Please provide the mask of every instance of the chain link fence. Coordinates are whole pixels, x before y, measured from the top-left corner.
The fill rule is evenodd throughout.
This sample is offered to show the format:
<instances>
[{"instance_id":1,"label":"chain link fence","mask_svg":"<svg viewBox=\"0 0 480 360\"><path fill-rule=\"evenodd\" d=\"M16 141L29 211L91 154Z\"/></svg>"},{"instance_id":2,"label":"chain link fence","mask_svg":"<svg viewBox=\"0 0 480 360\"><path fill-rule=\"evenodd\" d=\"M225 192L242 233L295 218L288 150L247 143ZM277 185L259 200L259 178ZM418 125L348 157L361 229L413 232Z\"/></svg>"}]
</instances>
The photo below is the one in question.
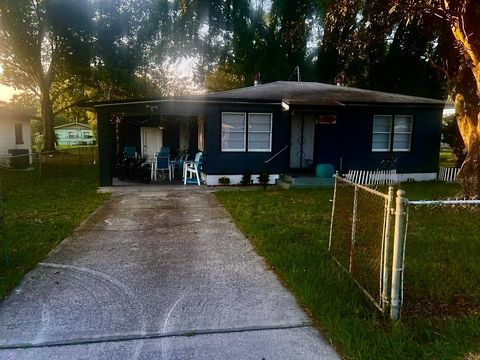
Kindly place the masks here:
<instances>
[{"instance_id":1,"label":"chain link fence","mask_svg":"<svg viewBox=\"0 0 480 360\"><path fill-rule=\"evenodd\" d=\"M351 275L356 283L372 301L375 306L383 313L386 309L387 296L385 283L387 276L385 269L386 264L385 249L391 230L391 213L388 209L391 202L388 195L337 176L336 178L329 245L330 252L338 264Z\"/></svg>"},{"instance_id":2,"label":"chain link fence","mask_svg":"<svg viewBox=\"0 0 480 360\"><path fill-rule=\"evenodd\" d=\"M405 316L434 318L461 315L480 315L480 297L478 256L480 252L480 200L434 200L408 201L404 190L398 190L395 200L393 187L389 187L387 194L336 176L330 233L329 250L336 262L345 270L379 310L383 313L389 312L392 319L399 320L401 308Z\"/></svg>"},{"instance_id":3,"label":"chain link fence","mask_svg":"<svg viewBox=\"0 0 480 360\"><path fill-rule=\"evenodd\" d=\"M0 156L0 167L5 169L22 170L34 170L38 172L39 180L48 173L48 166L60 164L65 165L83 166L94 165L98 163L98 146L76 146L78 147L64 148L49 152L30 152L26 151L23 153L18 155Z\"/></svg>"},{"instance_id":4,"label":"chain link fence","mask_svg":"<svg viewBox=\"0 0 480 360\"><path fill-rule=\"evenodd\" d=\"M405 278L403 286L404 298L404 305L402 309L402 316L411 317L446 318L454 316L480 315L480 287L477 282L480 277L480 268L478 264L478 258L480 254L480 200L452 199L451 200L411 201L406 200L406 224L407 228L405 246Z\"/></svg>"}]
</instances>

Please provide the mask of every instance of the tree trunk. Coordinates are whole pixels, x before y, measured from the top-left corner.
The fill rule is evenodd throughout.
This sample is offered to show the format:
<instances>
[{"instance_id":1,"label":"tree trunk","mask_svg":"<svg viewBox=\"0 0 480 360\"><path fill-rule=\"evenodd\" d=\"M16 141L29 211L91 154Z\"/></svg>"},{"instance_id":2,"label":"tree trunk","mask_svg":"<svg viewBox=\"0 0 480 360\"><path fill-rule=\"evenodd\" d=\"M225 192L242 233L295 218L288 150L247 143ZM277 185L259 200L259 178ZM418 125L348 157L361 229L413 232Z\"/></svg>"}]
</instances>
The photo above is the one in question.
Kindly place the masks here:
<instances>
[{"instance_id":1,"label":"tree trunk","mask_svg":"<svg viewBox=\"0 0 480 360\"><path fill-rule=\"evenodd\" d=\"M41 102L41 109L42 117L44 128L44 142L43 151L55 151L55 140L54 125L53 104L50 98L49 90L42 89Z\"/></svg>"},{"instance_id":2,"label":"tree trunk","mask_svg":"<svg viewBox=\"0 0 480 360\"><path fill-rule=\"evenodd\" d=\"M479 8L477 0L463 0L459 3L452 0L444 0L444 8L446 12L453 11L453 16L449 16L451 30L461 54L466 62L460 66L460 70L456 85L455 106L457 123L467 151L467 155L459 173L458 177L463 189L464 195L471 198L480 196L480 99L480 43L478 39L477 17Z\"/></svg>"},{"instance_id":3,"label":"tree trunk","mask_svg":"<svg viewBox=\"0 0 480 360\"><path fill-rule=\"evenodd\" d=\"M470 198L476 197L480 195L480 113L478 107L470 107L465 104L465 99L461 94L457 94L455 101L457 123L467 151L466 157L459 172L458 177L460 184L462 185L463 195Z\"/></svg>"}]
</instances>

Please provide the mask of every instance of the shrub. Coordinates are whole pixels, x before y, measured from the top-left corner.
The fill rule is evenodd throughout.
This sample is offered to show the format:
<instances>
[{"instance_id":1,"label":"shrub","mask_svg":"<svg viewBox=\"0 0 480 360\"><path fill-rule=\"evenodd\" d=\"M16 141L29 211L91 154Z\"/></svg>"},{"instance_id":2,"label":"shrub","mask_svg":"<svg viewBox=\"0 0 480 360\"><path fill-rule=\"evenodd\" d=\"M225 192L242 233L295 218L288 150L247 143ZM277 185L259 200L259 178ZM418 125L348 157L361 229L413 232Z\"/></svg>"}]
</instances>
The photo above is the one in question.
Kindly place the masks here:
<instances>
[{"instance_id":1,"label":"shrub","mask_svg":"<svg viewBox=\"0 0 480 360\"><path fill-rule=\"evenodd\" d=\"M263 186L266 191L266 188L269 182L269 174L268 172L264 170L259 174L258 179L259 183L263 185Z\"/></svg>"},{"instance_id":2,"label":"shrub","mask_svg":"<svg viewBox=\"0 0 480 360\"><path fill-rule=\"evenodd\" d=\"M244 173L240 182L241 185L250 185L252 181L250 173Z\"/></svg>"},{"instance_id":3,"label":"shrub","mask_svg":"<svg viewBox=\"0 0 480 360\"><path fill-rule=\"evenodd\" d=\"M224 185L230 185L230 178L225 176L218 178L218 180L219 184Z\"/></svg>"}]
</instances>

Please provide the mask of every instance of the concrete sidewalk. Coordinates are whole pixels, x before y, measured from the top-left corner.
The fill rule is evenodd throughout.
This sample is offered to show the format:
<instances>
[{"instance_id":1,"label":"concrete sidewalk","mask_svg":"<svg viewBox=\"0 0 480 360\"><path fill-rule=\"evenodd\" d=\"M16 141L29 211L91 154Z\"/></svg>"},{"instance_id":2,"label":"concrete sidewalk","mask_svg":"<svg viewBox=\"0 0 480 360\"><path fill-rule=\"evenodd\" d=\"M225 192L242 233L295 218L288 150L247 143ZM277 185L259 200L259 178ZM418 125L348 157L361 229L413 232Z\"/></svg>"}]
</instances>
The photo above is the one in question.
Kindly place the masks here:
<instances>
[{"instance_id":1,"label":"concrete sidewalk","mask_svg":"<svg viewBox=\"0 0 480 360\"><path fill-rule=\"evenodd\" d=\"M285 290L232 222L228 214L217 202L214 196L204 189L193 187L145 187L142 192L124 188L118 192L28 275L24 280L0 306L0 359L7 359L297 359L339 359L335 352L310 324L309 320L299 308L291 294Z\"/></svg>"}]
</instances>

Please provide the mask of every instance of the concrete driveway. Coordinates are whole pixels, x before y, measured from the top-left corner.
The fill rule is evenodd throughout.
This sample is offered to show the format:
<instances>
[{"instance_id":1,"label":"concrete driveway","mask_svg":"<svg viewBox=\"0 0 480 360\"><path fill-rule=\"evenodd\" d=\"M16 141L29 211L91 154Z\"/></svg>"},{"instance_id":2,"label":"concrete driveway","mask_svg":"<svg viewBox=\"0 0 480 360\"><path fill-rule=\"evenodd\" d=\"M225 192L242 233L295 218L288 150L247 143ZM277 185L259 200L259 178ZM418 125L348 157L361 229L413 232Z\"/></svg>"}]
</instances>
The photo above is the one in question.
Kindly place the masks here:
<instances>
[{"instance_id":1,"label":"concrete driveway","mask_svg":"<svg viewBox=\"0 0 480 360\"><path fill-rule=\"evenodd\" d=\"M122 188L28 275L24 280L0 306L0 359L9 359L276 359L339 359L338 355L312 326L289 292L284 288L232 222L228 214L218 203L213 195L204 189L195 187L146 187L142 188Z\"/></svg>"}]
</instances>

